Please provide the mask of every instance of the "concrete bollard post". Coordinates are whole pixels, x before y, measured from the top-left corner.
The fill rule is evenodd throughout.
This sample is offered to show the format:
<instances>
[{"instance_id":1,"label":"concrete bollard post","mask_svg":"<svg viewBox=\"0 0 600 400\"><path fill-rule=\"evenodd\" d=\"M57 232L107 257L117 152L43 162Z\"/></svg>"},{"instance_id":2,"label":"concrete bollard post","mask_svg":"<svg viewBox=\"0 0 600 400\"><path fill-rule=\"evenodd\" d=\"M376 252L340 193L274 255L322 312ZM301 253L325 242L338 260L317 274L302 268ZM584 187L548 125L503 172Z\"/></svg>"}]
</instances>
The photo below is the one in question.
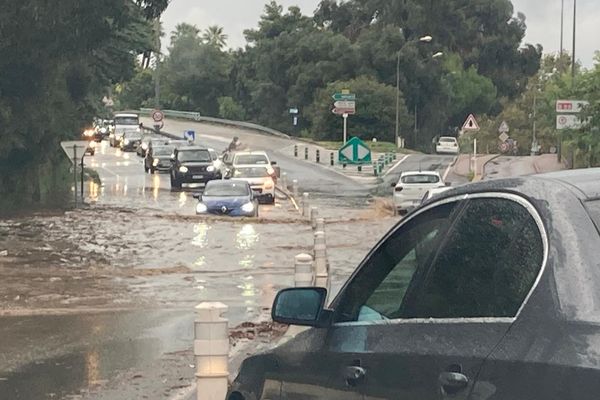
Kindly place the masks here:
<instances>
[{"instance_id":1,"label":"concrete bollard post","mask_svg":"<svg viewBox=\"0 0 600 400\"><path fill-rule=\"evenodd\" d=\"M309 287L313 285L313 257L308 254L300 254L295 257L295 273L294 277L295 281L295 287Z\"/></svg>"},{"instance_id":2,"label":"concrete bollard post","mask_svg":"<svg viewBox=\"0 0 600 400\"><path fill-rule=\"evenodd\" d=\"M325 219L323 218L316 218L316 222L315 231L317 232L319 231L324 232L325 230Z\"/></svg>"},{"instance_id":3,"label":"concrete bollard post","mask_svg":"<svg viewBox=\"0 0 600 400\"><path fill-rule=\"evenodd\" d=\"M298 157L298 145L294 145L294 157Z\"/></svg>"},{"instance_id":4,"label":"concrete bollard post","mask_svg":"<svg viewBox=\"0 0 600 400\"><path fill-rule=\"evenodd\" d=\"M309 205L309 193L304 192L302 196L302 216L305 217L309 217L310 206Z\"/></svg>"},{"instance_id":5,"label":"concrete bollard post","mask_svg":"<svg viewBox=\"0 0 600 400\"><path fill-rule=\"evenodd\" d=\"M281 187L285 190L287 190L288 186L288 182L287 173L282 171L280 180L281 182Z\"/></svg>"},{"instance_id":6,"label":"concrete bollard post","mask_svg":"<svg viewBox=\"0 0 600 400\"><path fill-rule=\"evenodd\" d=\"M228 388L229 370L228 372L229 343L228 320L222 316L229 309L225 304L217 302L205 302L196 306L196 319L194 325L194 351L196 363L197 395L197 400L221 400L225 398Z\"/></svg>"},{"instance_id":7,"label":"concrete bollard post","mask_svg":"<svg viewBox=\"0 0 600 400\"><path fill-rule=\"evenodd\" d=\"M334 154L332 151L330 154L330 166L334 166L335 162L334 164Z\"/></svg>"},{"instance_id":8,"label":"concrete bollard post","mask_svg":"<svg viewBox=\"0 0 600 400\"><path fill-rule=\"evenodd\" d=\"M309 151L308 147L305 147L305 160L308 160L309 158Z\"/></svg>"},{"instance_id":9,"label":"concrete bollard post","mask_svg":"<svg viewBox=\"0 0 600 400\"><path fill-rule=\"evenodd\" d=\"M314 233L314 260L315 282L317 286L323 287L327 288L329 272L328 269L326 242L325 234L322 230Z\"/></svg>"},{"instance_id":10,"label":"concrete bollard post","mask_svg":"<svg viewBox=\"0 0 600 400\"><path fill-rule=\"evenodd\" d=\"M316 151L316 163L320 163L320 151L318 148Z\"/></svg>"},{"instance_id":11,"label":"concrete bollard post","mask_svg":"<svg viewBox=\"0 0 600 400\"><path fill-rule=\"evenodd\" d=\"M316 221L318 217L319 212L317 207L311 207L310 212L310 217L311 225L313 229L316 229Z\"/></svg>"},{"instance_id":12,"label":"concrete bollard post","mask_svg":"<svg viewBox=\"0 0 600 400\"><path fill-rule=\"evenodd\" d=\"M296 201L298 200L299 191L298 186L298 180L294 179L292 183L292 192L293 196Z\"/></svg>"}]
</instances>

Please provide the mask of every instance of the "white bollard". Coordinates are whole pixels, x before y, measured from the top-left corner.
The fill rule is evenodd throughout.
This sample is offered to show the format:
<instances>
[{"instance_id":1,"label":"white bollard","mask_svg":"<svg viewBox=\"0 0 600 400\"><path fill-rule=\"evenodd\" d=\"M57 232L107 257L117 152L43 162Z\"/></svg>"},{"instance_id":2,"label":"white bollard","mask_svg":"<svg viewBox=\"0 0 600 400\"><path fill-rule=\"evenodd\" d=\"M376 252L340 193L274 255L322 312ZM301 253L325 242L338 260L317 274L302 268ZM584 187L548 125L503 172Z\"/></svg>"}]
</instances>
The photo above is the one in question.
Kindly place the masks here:
<instances>
[{"instance_id":1,"label":"white bollard","mask_svg":"<svg viewBox=\"0 0 600 400\"><path fill-rule=\"evenodd\" d=\"M323 287L327 288L327 283L329 275L328 267L327 254L326 241L325 234L322 230L314 233L314 265L315 281L317 286Z\"/></svg>"},{"instance_id":2,"label":"white bollard","mask_svg":"<svg viewBox=\"0 0 600 400\"><path fill-rule=\"evenodd\" d=\"M307 217L310 215L308 215L310 207L309 202L309 193L304 192L302 198L302 215L303 217Z\"/></svg>"},{"instance_id":3,"label":"white bollard","mask_svg":"<svg viewBox=\"0 0 600 400\"><path fill-rule=\"evenodd\" d=\"M300 254L295 257L295 287L309 287L313 285L313 257L308 254Z\"/></svg>"},{"instance_id":4,"label":"white bollard","mask_svg":"<svg viewBox=\"0 0 600 400\"><path fill-rule=\"evenodd\" d=\"M316 229L316 220L318 217L318 208L316 207L311 207L310 212L310 217L311 225L313 229Z\"/></svg>"},{"instance_id":5,"label":"white bollard","mask_svg":"<svg viewBox=\"0 0 600 400\"><path fill-rule=\"evenodd\" d=\"M316 232L320 231L323 232L325 231L325 219L323 218L316 218L315 221L316 224L315 229Z\"/></svg>"},{"instance_id":6,"label":"white bollard","mask_svg":"<svg viewBox=\"0 0 600 400\"><path fill-rule=\"evenodd\" d=\"M298 196L299 198L298 180L294 179L292 183L292 193L295 200L297 201L299 200Z\"/></svg>"},{"instance_id":7,"label":"white bollard","mask_svg":"<svg viewBox=\"0 0 600 400\"><path fill-rule=\"evenodd\" d=\"M196 363L197 395L197 400L223 400L227 394L229 373L228 368L229 344L228 320L222 316L229 308L225 304L217 302L205 302L196 306L196 319L194 327L194 351Z\"/></svg>"},{"instance_id":8,"label":"white bollard","mask_svg":"<svg viewBox=\"0 0 600 400\"><path fill-rule=\"evenodd\" d=\"M287 174L286 172L282 172L281 175L281 179L280 177L281 183L281 187L285 190L287 191L288 187L288 185L287 180L288 182Z\"/></svg>"}]
</instances>

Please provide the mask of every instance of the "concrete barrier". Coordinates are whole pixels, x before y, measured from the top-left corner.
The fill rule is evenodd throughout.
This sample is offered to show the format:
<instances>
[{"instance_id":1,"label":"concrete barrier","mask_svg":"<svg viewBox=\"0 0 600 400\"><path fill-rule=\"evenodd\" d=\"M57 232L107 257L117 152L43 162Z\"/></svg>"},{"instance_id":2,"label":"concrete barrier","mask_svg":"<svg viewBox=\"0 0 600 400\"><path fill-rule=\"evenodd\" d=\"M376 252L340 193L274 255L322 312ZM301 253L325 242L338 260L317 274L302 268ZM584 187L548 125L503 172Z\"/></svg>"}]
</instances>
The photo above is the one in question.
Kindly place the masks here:
<instances>
[{"instance_id":1,"label":"concrete barrier","mask_svg":"<svg viewBox=\"0 0 600 400\"><path fill-rule=\"evenodd\" d=\"M314 232L314 263L315 285L319 287L323 287L328 289L329 283L329 273L328 268L327 253L325 232L321 231Z\"/></svg>"},{"instance_id":2,"label":"concrete barrier","mask_svg":"<svg viewBox=\"0 0 600 400\"><path fill-rule=\"evenodd\" d=\"M318 218L319 212L317 207L311 207L310 212L310 217L311 225L313 229L316 229L317 222L316 221Z\"/></svg>"},{"instance_id":3,"label":"concrete barrier","mask_svg":"<svg viewBox=\"0 0 600 400\"><path fill-rule=\"evenodd\" d=\"M228 368L229 346L228 320L222 316L229 309L225 304L217 302L205 302L196 306L196 319L194 325L194 351L196 363L197 400L224 400L227 393L229 373Z\"/></svg>"},{"instance_id":4,"label":"concrete barrier","mask_svg":"<svg viewBox=\"0 0 600 400\"><path fill-rule=\"evenodd\" d=\"M313 262L313 257L308 254L300 254L295 257L295 274L294 278L295 282L295 287L308 287L312 286L314 281Z\"/></svg>"},{"instance_id":5,"label":"concrete barrier","mask_svg":"<svg viewBox=\"0 0 600 400\"><path fill-rule=\"evenodd\" d=\"M302 196L302 216L305 217L309 217L310 204L309 197L309 193L305 192Z\"/></svg>"}]
</instances>

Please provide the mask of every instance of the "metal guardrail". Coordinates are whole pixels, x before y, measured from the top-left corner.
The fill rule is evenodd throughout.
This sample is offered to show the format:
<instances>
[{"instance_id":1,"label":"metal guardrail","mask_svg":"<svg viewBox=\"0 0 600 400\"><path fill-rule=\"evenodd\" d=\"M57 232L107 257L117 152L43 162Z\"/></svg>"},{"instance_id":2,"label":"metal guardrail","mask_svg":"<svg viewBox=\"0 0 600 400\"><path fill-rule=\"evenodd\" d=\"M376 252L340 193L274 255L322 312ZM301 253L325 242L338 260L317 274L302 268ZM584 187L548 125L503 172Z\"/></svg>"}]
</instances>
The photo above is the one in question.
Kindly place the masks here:
<instances>
[{"instance_id":1,"label":"metal guardrail","mask_svg":"<svg viewBox=\"0 0 600 400\"><path fill-rule=\"evenodd\" d=\"M265 134L287 139L290 139L290 136L279 131L256 124L247 122L229 120L202 116L197 112L191 112L171 110L163 110L164 117L166 117L190 120L197 122L203 122L223 125L254 130L259 132ZM142 108L139 110L142 115L150 116L153 110L146 108Z\"/></svg>"}]
</instances>

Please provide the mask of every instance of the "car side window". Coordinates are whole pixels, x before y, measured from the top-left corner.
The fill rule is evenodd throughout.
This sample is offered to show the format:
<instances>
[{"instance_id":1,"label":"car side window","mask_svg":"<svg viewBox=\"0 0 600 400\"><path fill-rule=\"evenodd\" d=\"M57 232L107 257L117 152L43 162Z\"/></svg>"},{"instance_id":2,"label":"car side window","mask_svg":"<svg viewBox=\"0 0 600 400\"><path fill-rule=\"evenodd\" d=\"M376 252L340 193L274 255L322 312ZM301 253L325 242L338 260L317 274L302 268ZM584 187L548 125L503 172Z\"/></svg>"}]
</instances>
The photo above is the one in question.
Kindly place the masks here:
<instances>
[{"instance_id":1,"label":"car side window","mask_svg":"<svg viewBox=\"0 0 600 400\"><path fill-rule=\"evenodd\" d=\"M454 202L438 206L423 212L401 226L378 247L344 290L338 303L335 316L335 322L367 321L400 318L402 314L404 300L410 292L412 283L422 271L426 270L445 234L449 227L452 216L460 203Z\"/></svg>"},{"instance_id":2,"label":"car side window","mask_svg":"<svg viewBox=\"0 0 600 400\"><path fill-rule=\"evenodd\" d=\"M487 317L514 317L531 289L543 264L544 246L540 230L532 214L521 203L505 198L477 198L470 199L448 233L429 270L413 293L404 308L403 318L464 318Z\"/></svg>"}]
</instances>

